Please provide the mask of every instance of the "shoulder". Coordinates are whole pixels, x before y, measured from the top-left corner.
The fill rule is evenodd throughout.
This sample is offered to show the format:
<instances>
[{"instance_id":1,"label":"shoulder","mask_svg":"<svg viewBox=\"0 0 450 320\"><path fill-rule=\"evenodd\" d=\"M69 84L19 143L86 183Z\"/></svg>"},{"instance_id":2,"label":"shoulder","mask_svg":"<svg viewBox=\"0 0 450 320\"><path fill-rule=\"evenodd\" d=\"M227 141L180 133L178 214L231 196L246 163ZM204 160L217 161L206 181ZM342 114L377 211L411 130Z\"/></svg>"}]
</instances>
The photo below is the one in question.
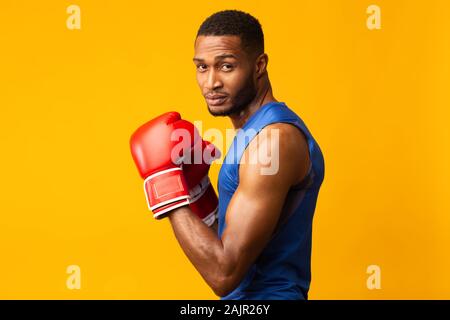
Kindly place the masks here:
<instances>
[{"instance_id":1,"label":"shoulder","mask_svg":"<svg viewBox=\"0 0 450 320\"><path fill-rule=\"evenodd\" d=\"M278 136L280 145L286 148L291 151L295 151L307 145L307 140L305 136L299 128L294 125L290 123L274 123L267 126L262 130L259 134L271 136L275 138Z\"/></svg>"},{"instance_id":2,"label":"shoulder","mask_svg":"<svg viewBox=\"0 0 450 320\"><path fill-rule=\"evenodd\" d=\"M244 153L243 162L240 167L240 172L245 171L253 172L256 168L261 172L267 172L279 177L291 185L295 184L301 181L305 175L309 167L309 158L308 143L306 138L299 128L289 123L275 123L267 126L259 132L259 133L249 144Z\"/></svg>"}]
</instances>

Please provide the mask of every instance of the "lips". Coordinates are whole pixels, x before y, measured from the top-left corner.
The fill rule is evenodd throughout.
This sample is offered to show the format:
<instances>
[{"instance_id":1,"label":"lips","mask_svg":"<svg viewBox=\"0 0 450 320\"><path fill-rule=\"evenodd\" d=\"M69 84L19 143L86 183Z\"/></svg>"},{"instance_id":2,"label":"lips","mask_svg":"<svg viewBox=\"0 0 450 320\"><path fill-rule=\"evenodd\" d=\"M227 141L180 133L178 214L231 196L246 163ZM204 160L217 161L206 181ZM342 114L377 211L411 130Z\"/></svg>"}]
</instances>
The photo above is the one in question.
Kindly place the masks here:
<instances>
[{"instance_id":1,"label":"lips","mask_svg":"<svg viewBox=\"0 0 450 320\"><path fill-rule=\"evenodd\" d=\"M206 100L208 104L208 105L213 106L217 106L223 104L227 98L227 96L223 95L209 95L211 96L206 96Z\"/></svg>"}]
</instances>

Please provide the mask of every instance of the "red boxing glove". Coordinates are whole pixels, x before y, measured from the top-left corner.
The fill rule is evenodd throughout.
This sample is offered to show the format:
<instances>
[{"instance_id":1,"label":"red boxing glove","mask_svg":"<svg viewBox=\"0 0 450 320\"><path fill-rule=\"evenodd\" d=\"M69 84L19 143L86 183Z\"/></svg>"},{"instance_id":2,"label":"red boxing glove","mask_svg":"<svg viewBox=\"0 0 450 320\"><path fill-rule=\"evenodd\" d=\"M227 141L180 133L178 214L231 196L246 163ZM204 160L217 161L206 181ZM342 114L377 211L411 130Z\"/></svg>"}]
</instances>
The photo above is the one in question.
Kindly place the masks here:
<instances>
[{"instance_id":1,"label":"red boxing glove","mask_svg":"<svg viewBox=\"0 0 450 320\"><path fill-rule=\"evenodd\" d=\"M131 152L136 165L141 176L144 180L144 189L148 205L155 218L160 218L166 213L176 208L189 204L189 188L182 173L181 164L183 159L194 146L196 144L201 144L201 140L196 128L192 123L181 119L180 113L174 112L170 112L159 116L143 125L135 131L131 137L130 142Z\"/></svg>"},{"instance_id":2,"label":"red boxing glove","mask_svg":"<svg viewBox=\"0 0 450 320\"><path fill-rule=\"evenodd\" d=\"M193 154L185 160L182 168L190 191L190 208L207 226L211 226L215 221L218 208L218 199L214 189L210 182L208 175L211 163L216 159L220 158L221 154L219 150L214 145L207 141L202 141L202 144L196 144L192 150ZM189 163L187 163L189 158Z\"/></svg>"}]
</instances>

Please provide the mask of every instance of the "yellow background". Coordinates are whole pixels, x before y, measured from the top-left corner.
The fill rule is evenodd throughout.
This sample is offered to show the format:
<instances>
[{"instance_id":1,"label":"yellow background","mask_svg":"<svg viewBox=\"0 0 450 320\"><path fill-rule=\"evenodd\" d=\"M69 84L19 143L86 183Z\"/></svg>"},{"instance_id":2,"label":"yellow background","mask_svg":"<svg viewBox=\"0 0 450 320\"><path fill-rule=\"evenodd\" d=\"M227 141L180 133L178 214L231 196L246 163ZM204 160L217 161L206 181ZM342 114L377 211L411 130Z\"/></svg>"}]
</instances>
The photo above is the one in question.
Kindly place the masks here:
<instances>
[{"instance_id":1,"label":"yellow background","mask_svg":"<svg viewBox=\"0 0 450 320\"><path fill-rule=\"evenodd\" d=\"M224 9L240 9L254 14L263 25L269 62L269 73L276 98L285 102L303 118L322 148L326 162L326 178L320 194L314 222L311 299L450 299L450 196L450 131L450 23L448 19L450 4L447 0L417 1L407 0L213 1L4 1L0 5L0 146L0 298L87 299L96 298L179 299L216 299L214 295L185 257L174 237L168 220L154 221L147 209L140 179L129 152L129 136L137 126L163 112L176 108L187 120L204 120L203 128L232 128L229 119L210 117L197 85L192 60L195 34L202 21L213 12ZM366 26L366 9L371 3L381 6L382 30L369 31ZM68 30L66 7L75 3L81 7L81 30ZM381 266L381 290L368 290L366 268L373 264ZM81 269L81 290L69 290L66 286L68 265L78 265ZM212 167L212 179L216 185L219 165Z\"/></svg>"}]
</instances>

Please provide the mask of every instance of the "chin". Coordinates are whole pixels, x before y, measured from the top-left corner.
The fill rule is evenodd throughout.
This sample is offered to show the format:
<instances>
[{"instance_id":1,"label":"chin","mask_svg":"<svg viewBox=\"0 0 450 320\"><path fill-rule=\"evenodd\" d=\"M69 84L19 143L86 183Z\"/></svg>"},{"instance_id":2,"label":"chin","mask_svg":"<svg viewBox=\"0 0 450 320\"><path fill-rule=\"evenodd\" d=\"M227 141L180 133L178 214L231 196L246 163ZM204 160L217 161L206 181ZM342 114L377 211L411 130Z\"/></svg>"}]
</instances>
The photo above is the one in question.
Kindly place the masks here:
<instances>
[{"instance_id":1,"label":"chin","mask_svg":"<svg viewBox=\"0 0 450 320\"><path fill-rule=\"evenodd\" d=\"M233 108L232 106L223 105L217 106L213 106L207 105L209 113L214 116L227 116L232 113L231 112Z\"/></svg>"}]
</instances>

